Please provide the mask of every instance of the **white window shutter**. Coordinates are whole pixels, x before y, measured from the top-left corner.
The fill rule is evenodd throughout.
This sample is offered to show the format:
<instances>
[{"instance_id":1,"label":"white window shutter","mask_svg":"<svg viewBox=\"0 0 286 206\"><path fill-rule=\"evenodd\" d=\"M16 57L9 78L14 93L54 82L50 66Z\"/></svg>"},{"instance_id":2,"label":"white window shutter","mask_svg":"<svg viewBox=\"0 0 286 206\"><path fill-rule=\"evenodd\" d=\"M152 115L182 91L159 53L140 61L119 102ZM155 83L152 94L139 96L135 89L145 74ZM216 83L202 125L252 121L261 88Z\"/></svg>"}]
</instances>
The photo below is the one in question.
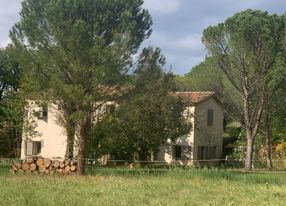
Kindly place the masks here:
<instances>
[{"instance_id":1,"label":"white window shutter","mask_svg":"<svg viewBox=\"0 0 286 206\"><path fill-rule=\"evenodd\" d=\"M32 156L33 155L32 151L33 153L33 142L31 141L27 141L26 147L27 145L26 150L26 155L28 156Z\"/></svg>"}]
</instances>

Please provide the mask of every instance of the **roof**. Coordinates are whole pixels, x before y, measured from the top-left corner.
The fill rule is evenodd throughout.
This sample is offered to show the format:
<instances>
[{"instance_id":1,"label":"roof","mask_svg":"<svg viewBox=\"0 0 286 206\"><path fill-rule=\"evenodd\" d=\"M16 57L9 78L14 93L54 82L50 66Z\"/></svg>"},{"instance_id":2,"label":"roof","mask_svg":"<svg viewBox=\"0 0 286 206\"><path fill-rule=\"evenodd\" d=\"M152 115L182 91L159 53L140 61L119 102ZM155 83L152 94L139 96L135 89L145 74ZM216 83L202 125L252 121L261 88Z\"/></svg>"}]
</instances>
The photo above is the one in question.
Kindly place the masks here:
<instances>
[{"instance_id":1,"label":"roof","mask_svg":"<svg viewBox=\"0 0 286 206\"><path fill-rule=\"evenodd\" d=\"M198 104L205 101L206 100L212 97L220 104L222 104L216 96L214 92L210 92L208 91L206 92L174 92L173 94L178 97L182 98L182 100L189 103Z\"/></svg>"}]
</instances>

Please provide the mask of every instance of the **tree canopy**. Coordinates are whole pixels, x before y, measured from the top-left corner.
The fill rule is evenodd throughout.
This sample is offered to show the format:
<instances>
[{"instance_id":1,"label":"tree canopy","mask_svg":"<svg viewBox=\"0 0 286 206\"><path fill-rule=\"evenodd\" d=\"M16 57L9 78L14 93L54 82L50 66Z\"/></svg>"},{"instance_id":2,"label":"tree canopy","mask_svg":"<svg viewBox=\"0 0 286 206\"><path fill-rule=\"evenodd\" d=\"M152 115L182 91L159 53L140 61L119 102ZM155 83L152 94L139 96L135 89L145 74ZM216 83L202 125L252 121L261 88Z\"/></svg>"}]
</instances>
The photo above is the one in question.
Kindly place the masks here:
<instances>
[{"instance_id":1,"label":"tree canopy","mask_svg":"<svg viewBox=\"0 0 286 206\"><path fill-rule=\"evenodd\" d=\"M95 126L94 133L95 139L92 140L103 149L105 149L106 154L111 154L113 158L120 159L131 160L135 159L143 161L150 160L152 155L156 156L160 145L165 144L168 139L173 141L181 136L189 133L191 126L183 115L183 111L185 110L185 106L182 101L170 93L174 87L174 76L170 73L163 70L165 59L161 54L158 48L147 47L140 56L140 60L136 69L132 76L133 82L131 91L119 102L118 106L113 113L108 115L100 122ZM91 141L93 151L98 149Z\"/></svg>"},{"instance_id":2,"label":"tree canopy","mask_svg":"<svg viewBox=\"0 0 286 206\"><path fill-rule=\"evenodd\" d=\"M12 46L10 45L5 48L0 50L0 156L9 157L15 157L19 156L21 144L21 140L23 121L23 110L24 102L19 90L20 90L21 80L23 74L22 69L19 64L17 54L17 50Z\"/></svg>"},{"instance_id":3,"label":"tree canopy","mask_svg":"<svg viewBox=\"0 0 286 206\"><path fill-rule=\"evenodd\" d=\"M277 61L283 52L284 32L285 27L283 18L276 15L269 15L268 13L257 10L247 10L236 14L225 21L215 26L211 26L204 30L203 35L203 41L211 56L215 58L219 67L224 73L240 97L243 104L243 110L242 114L243 118L242 124L246 131L247 141L247 150L245 166L247 170L251 169L253 150L253 143L259 129L262 113L265 106L265 97L266 87L263 81L271 71L276 68L279 61Z\"/></svg>"},{"instance_id":4,"label":"tree canopy","mask_svg":"<svg viewBox=\"0 0 286 206\"><path fill-rule=\"evenodd\" d=\"M64 108L68 105L74 108L67 108L68 117L73 119L79 127L79 150L78 154L79 162L79 174L83 174L86 143L95 108L95 102L103 102L110 98L111 90L115 88L118 90L124 81L124 77L132 63L131 55L135 53L143 40L149 37L151 33L151 27L152 21L148 12L142 8L143 1L139 0L113 0L109 1L101 0L26 0L22 2L21 19L11 30L11 37L15 45L25 51L24 55L27 62L26 70L41 86L42 91L48 92L48 97Z\"/></svg>"}]
</instances>

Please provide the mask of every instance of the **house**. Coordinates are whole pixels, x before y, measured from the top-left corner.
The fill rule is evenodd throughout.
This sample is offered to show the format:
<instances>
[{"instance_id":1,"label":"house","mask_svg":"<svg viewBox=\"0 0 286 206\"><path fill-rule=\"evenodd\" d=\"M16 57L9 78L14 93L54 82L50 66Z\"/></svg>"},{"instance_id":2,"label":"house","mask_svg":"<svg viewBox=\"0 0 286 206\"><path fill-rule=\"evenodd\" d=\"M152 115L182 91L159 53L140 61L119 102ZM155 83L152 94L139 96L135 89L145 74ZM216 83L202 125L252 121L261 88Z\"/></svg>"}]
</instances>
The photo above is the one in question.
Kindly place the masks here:
<instances>
[{"instance_id":1,"label":"house","mask_svg":"<svg viewBox=\"0 0 286 206\"><path fill-rule=\"evenodd\" d=\"M26 109L27 113L25 118L25 122L22 134L21 153L21 160L28 156L41 156L46 158L55 159L62 159L65 157L67 146L67 137L65 129L60 124L58 120L58 116L61 115L60 110L57 105L51 104L48 107L44 105L40 106L33 101L30 101ZM106 111L110 110L114 107L114 103L109 101L110 102L105 102L102 106L97 109L96 114L99 120ZM30 128L25 130L25 123ZM75 154L77 149L77 145L75 145ZM32 126L33 132L30 131Z\"/></svg>"},{"instance_id":2,"label":"house","mask_svg":"<svg viewBox=\"0 0 286 206\"><path fill-rule=\"evenodd\" d=\"M157 158L158 161L163 161L169 163L175 163L180 161L191 162L209 160L217 160L222 158L222 150L224 126L224 112L222 104L216 96L214 92L176 92L172 94L179 97L186 103L185 117L186 116L192 124L192 130L188 135L178 138L176 142L168 141L166 145L160 146Z\"/></svg>"},{"instance_id":3,"label":"house","mask_svg":"<svg viewBox=\"0 0 286 206\"><path fill-rule=\"evenodd\" d=\"M185 115L188 120L192 122L193 128L188 135L178 138L176 142L167 141L167 144L159 147L159 152L157 156L157 161L163 161L167 163L173 163L182 160L186 161L198 160L217 159L221 158L222 152L223 121L224 117L224 113L222 105L213 92L176 92L174 95L182 98L186 105ZM23 131L22 141L21 156L22 159L28 156L37 155L53 159L56 158L64 158L66 153L67 139L64 128L59 125L57 115L58 117L59 110L56 105L49 105L49 107L39 106L31 102L27 114L27 120L31 121L34 126L35 134L30 134L29 132ZM101 108L97 110L97 116L104 114L113 104L112 102L106 102Z\"/></svg>"},{"instance_id":4,"label":"house","mask_svg":"<svg viewBox=\"0 0 286 206\"><path fill-rule=\"evenodd\" d=\"M49 158L59 158L64 157L66 149L66 138L65 131L63 127L59 126L57 118L57 109L53 106L45 107L47 106L40 106L34 102L30 101L26 109L25 122L22 134L21 155L21 159L23 159L27 156L32 156L37 155ZM25 127L25 124L34 129L35 133L31 134Z\"/></svg>"}]
</instances>

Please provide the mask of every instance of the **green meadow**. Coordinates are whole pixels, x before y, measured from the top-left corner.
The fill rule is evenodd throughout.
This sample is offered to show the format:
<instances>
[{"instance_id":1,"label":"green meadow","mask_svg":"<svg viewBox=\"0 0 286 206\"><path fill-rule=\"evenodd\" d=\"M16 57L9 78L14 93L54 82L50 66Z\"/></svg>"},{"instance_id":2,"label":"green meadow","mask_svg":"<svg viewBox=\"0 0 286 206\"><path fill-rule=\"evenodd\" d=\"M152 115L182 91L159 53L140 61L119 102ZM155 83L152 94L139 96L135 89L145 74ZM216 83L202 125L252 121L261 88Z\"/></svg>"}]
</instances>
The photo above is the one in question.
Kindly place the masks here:
<instances>
[{"instance_id":1,"label":"green meadow","mask_svg":"<svg viewBox=\"0 0 286 206\"><path fill-rule=\"evenodd\" d=\"M19 205L78 205L82 206L89 205L175 205L273 205L285 205L286 197L286 173L281 172L279 173L262 172L256 173L246 173L235 171L196 169L142 169L138 168L134 169L122 168L96 168L92 170L88 170L89 175L81 177L73 176L68 177L56 176L27 175L23 174L19 175L9 174L7 168L2 168L0 174L0 201L2 206Z\"/></svg>"}]
</instances>

